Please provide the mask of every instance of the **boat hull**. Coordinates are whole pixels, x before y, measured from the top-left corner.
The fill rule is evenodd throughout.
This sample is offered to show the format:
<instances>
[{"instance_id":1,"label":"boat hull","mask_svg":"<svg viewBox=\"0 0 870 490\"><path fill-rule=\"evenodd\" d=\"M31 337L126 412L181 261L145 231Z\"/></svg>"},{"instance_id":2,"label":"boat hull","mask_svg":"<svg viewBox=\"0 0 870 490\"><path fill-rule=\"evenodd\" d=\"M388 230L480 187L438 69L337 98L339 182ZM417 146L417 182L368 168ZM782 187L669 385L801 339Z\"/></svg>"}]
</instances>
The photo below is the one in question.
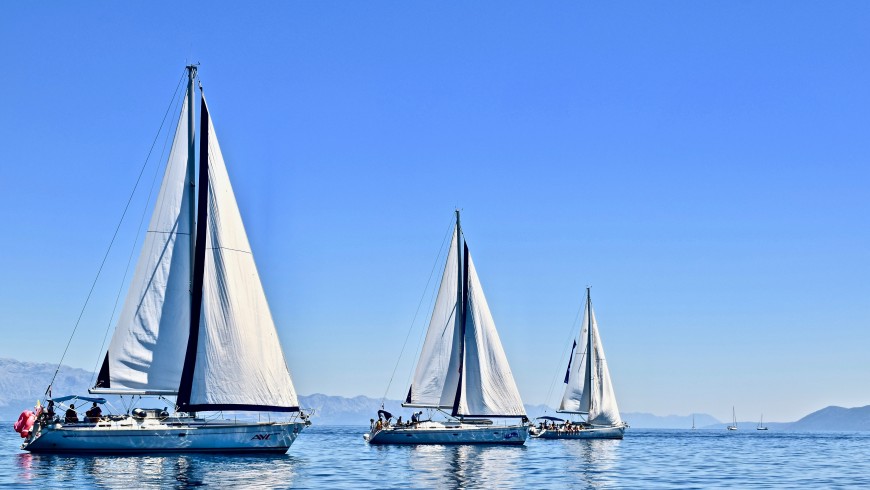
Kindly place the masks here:
<instances>
[{"instance_id":1,"label":"boat hull","mask_svg":"<svg viewBox=\"0 0 870 490\"><path fill-rule=\"evenodd\" d=\"M433 445L478 444L523 445L528 437L528 427L523 425L499 426L455 425L429 424L416 427L388 428L379 430L364 436L369 443L375 445L391 445L395 444L408 445L428 444Z\"/></svg>"},{"instance_id":2,"label":"boat hull","mask_svg":"<svg viewBox=\"0 0 870 490\"><path fill-rule=\"evenodd\" d=\"M616 427L601 427L585 428L579 431L571 431L545 430L531 434L531 437L539 439L623 439L625 430L624 426Z\"/></svg>"},{"instance_id":3,"label":"boat hull","mask_svg":"<svg viewBox=\"0 0 870 490\"><path fill-rule=\"evenodd\" d=\"M222 453L268 453L285 454L305 425L301 422L238 423L226 421L219 423L185 424L143 424L130 427L120 424L93 427L67 426L56 425L42 428L36 436L22 445L22 449L35 453L116 454L139 453L217 452Z\"/></svg>"}]
</instances>

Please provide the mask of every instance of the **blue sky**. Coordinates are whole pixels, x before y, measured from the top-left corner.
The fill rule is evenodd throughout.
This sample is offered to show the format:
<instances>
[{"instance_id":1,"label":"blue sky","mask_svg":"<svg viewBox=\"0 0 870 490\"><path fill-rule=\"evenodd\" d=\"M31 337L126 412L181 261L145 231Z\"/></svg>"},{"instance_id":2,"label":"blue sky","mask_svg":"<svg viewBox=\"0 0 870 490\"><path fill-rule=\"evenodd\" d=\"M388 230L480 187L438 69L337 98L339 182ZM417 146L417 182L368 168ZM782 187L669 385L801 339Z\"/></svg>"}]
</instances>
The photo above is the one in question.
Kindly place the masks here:
<instances>
[{"instance_id":1,"label":"blue sky","mask_svg":"<svg viewBox=\"0 0 870 490\"><path fill-rule=\"evenodd\" d=\"M829 404L869 405L867 347L870 343L870 196L867 190L870 155L870 5L864 2L474 2L299 2L196 5L161 3L0 5L0 217L6 231L0 243L0 318L3 336L0 357L57 361L185 64L196 60L255 255L297 388L302 393L382 396L455 206L462 209L466 235L521 393L527 403L557 402L559 384L547 400L553 380L565 372L560 357L571 343L572 323L589 283L621 409L661 414L706 412L726 421L734 404L741 419L791 420ZM145 203L147 186L138 194L66 360L72 366L93 369ZM388 396L402 398L428 310L418 317ZM155 158L144 171L148 185L159 161Z\"/></svg>"}]
</instances>

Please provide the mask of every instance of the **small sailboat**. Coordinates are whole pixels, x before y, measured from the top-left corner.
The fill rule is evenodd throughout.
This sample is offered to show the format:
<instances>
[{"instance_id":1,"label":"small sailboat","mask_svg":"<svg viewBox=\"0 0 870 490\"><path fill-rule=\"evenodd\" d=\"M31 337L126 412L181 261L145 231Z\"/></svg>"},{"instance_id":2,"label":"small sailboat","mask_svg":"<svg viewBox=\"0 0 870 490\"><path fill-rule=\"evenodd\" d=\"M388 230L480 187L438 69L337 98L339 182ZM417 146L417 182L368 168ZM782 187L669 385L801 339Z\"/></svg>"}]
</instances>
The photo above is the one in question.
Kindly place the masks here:
<instances>
[{"instance_id":1,"label":"small sailboat","mask_svg":"<svg viewBox=\"0 0 870 490\"><path fill-rule=\"evenodd\" d=\"M590 288L587 288L586 308L583 323L578 341L574 342L565 378L566 388L558 412L573 415L586 415L586 420L578 423L550 424L535 428L531 432L532 437L547 439L622 439L627 425L621 418L605 357L597 322L592 308Z\"/></svg>"},{"instance_id":2,"label":"small sailboat","mask_svg":"<svg viewBox=\"0 0 870 490\"><path fill-rule=\"evenodd\" d=\"M204 94L201 98L199 180L196 184L194 83L198 67L187 66L188 83L160 190L131 284L92 394L138 397L156 396L161 407L167 397L175 397L173 409L136 409L117 415L89 412L84 422L77 422L72 403L64 421L54 415L55 404L62 409L64 403L79 399L99 404L107 402L104 397L52 397L49 385L45 410L38 408L21 448L30 452L102 453L209 452L285 453L308 422L302 414L230 182ZM287 420L241 421L223 419L218 413L202 418L200 412L289 412Z\"/></svg>"},{"instance_id":3,"label":"small sailboat","mask_svg":"<svg viewBox=\"0 0 870 490\"><path fill-rule=\"evenodd\" d=\"M692 426L691 428L692 430L696 430L695 419L695 414L693 414L692 417Z\"/></svg>"},{"instance_id":4,"label":"small sailboat","mask_svg":"<svg viewBox=\"0 0 870 490\"><path fill-rule=\"evenodd\" d=\"M763 421L763 414L761 414L760 421L757 427L756 426L756 430L760 430L764 431L768 430L768 427L764 426Z\"/></svg>"},{"instance_id":5,"label":"small sailboat","mask_svg":"<svg viewBox=\"0 0 870 490\"><path fill-rule=\"evenodd\" d=\"M445 420L422 420L418 418L422 411L414 414L410 423L390 426L390 414L385 414L386 424L379 420L363 438L371 444L523 444L528 436L528 419L484 294L461 227L458 209L455 226L442 278L427 332L408 393L402 406L440 411L446 415ZM521 419L522 423L502 425L492 423L494 418Z\"/></svg>"},{"instance_id":6,"label":"small sailboat","mask_svg":"<svg viewBox=\"0 0 870 490\"><path fill-rule=\"evenodd\" d=\"M732 431L738 430L736 419L736 413L734 407L732 407L732 424L728 426L727 425L727 430Z\"/></svg>"}]
</instances>

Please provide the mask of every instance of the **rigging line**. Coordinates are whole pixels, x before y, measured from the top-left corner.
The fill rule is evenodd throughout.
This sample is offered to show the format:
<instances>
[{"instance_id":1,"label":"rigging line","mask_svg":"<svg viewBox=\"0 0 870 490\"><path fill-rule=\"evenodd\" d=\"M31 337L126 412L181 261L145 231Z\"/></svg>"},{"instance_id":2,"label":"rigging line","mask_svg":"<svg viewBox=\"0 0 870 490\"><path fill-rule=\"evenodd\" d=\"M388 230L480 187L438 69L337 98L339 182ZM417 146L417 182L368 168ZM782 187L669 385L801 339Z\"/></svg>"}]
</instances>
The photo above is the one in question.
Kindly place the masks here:
<instances>
[{"instance_id":1,"label":"rigging line","mask_svg":"<svg viewBox=\"0 0 870 490\"><path fill-rule=\"evenodd\" d=\"M560 374L559 367L554 370L556 373L552 380L545 400L545 406L551 399L552 393L555 387L557 379L558 381ZM575 325L577 324L585 303L580 305L571 324L570 335L570 340L574 340L574 333ZM566 347L563 350L559 361L559 365L560 366L564 366L565 356L569 349L566 343Z\"/></svg>"},{"instance_id":2,"label":"rigging line","mask_svg":"<svg viewBox=\"0 0 870 490\"><path fill-rule=\"evenodd\" d=\"M178 88L183 80L185 72L183 71L168 107L159 128L136 180L118 223L113 234L108 247L104 255L81 310L76 321L71 335L66 345L60 360L45 392L45 396L48 394L66 355L91 297L121 226L129 208L139 183L164 125L175 98Z\"/></svg>"},{"instance_id":3,"label":"rigging line","mask_svg":"<svg viewBox=\"0 0 870 490\"><path fill-rule=\"evenodd\" d=\"M436 258L428 278L411 323L407 333L389 381L381 401L381 405L383 406L400 362L409 338L415 323L430 283L436 269L445 243L449 234L449 228L443 239L439 247Z\"/></svg>"},{"instance_id":4,"label":"rigging line","mask_svg":"<svg viewBox=\"0 0 870 490\"><path fill-rule=\"evenodd\" d=\"M92 376L92 384L96 383L97 370L102 356L102 352L106 342L109 330L110 330L123 288L126 281L139 238L151 198L161 166L159 164L155 169L148 195L145 201L145 205L143 209L137 229L137 233L132 245L123 277L120 284L109 320L102 341L101 345L97 353L97 357ZM177 112L180 99L178 97L178 90L181 85L179 82L170 104L171 111L173 104ZM166 154L166 149L171 132L167 131L164 142L159 161L163 161Z\"/></svg>"}]
</instances>

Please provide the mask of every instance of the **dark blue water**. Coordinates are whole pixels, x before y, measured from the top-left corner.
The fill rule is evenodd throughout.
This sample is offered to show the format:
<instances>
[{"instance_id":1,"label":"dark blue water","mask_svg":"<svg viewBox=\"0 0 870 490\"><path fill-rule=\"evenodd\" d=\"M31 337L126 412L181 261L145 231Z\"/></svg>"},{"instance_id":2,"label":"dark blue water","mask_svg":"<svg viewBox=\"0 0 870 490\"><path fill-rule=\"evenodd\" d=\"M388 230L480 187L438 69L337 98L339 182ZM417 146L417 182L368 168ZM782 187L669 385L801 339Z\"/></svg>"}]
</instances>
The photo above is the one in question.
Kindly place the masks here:
<instances>
[{"instance_id":1,"label":"dark blue water","mask_svg":"<svg viewBox=\"0 0 870 490\"><path fill-rule=\"evenodd\" d=\"M0 486L58 488L233 488L416 488L709 488L722 487L789 488L870 487L870 433L804 433L710 430L676 431L629 429L623 441L549 441L529 440L524 447L443 446L398 447L368 446L361 437L365 427L313 427L304 431L286 456L227 456L205 455L144 456L67 456L33 455L18 450L19 436L10 429L0 432Z\"/></svg>"}]
</instances>

